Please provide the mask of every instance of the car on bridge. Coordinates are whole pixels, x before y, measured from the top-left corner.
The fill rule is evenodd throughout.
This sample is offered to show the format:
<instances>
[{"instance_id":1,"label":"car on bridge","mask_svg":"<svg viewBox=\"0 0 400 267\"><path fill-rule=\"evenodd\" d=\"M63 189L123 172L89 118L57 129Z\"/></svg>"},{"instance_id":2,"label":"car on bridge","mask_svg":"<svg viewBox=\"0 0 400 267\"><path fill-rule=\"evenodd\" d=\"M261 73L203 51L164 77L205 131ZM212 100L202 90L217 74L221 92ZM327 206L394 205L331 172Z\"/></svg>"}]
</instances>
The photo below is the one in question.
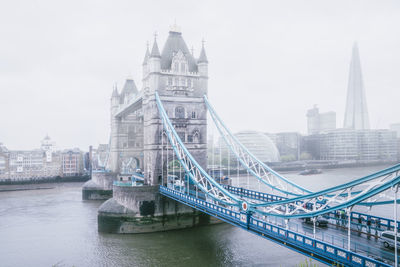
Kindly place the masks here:
<instances>
[{"instance_id":1,"label":"car on bridge","mask_svg":"<svg viewBox=\"0 0 400 267\"><path fill-rule=\"evenodd\" d=\"M392 231L383 231L380 236L382 242L385 248L390 248L395 246L394 239L395 241L395 233ZM398 233L397 236L397 245L400 249L400 233Z\"/></svg>"},{"instance_id":2,"label":"car on bridge","mask_svg":"<svg viewBox=\"0 0 400 267\"><path fill-rule=\"evenodd\" d=\"M317 217L316 220L315 225L318 227L327 227L328 225L328 221L325 219L321 217ZM313 221L312 218L303 218L303 222L307 223L305 224L309 224L313 225Z\"/></svg>"},{"instance_id":3,"label":"car on bridge","mask_svg":"<svg viewBox=\"0 0 400 267\"><path fill-rule=\"evenodd\" d=\"M179 191L183 191L185 185L183 180L179 177L175 175L168 175L167 178L167 187L171 189Z\"/></svg>"}]
</instances>

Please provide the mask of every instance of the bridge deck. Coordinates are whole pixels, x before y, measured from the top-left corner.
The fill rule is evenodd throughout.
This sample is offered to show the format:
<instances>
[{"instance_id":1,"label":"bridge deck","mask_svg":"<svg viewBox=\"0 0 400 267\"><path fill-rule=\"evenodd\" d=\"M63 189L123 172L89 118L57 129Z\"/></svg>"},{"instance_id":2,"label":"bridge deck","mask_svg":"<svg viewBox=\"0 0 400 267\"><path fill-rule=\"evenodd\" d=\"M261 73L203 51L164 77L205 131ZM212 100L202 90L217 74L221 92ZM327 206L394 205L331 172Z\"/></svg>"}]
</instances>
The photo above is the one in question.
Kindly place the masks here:
<instances>
[{"instance_id":1,"label":"bridge deck","mask_svg":"<svg viewBox=\"0 0 400 267\"><path fill-rule=\"evenodd\" d=\"M198 198L192 195L188 195L178 191L160 185L160 192L161 194L206 213L216 217L231 224L242 228L246 230L292 249L298 252L313 258L329 265L341 263L347 266L372 266L376 267L383 266L391 266L387 263L384 263L367 256L363 251L359 250L357 252L351 251L339 246L338 242L329 243L324 238L320 239L313 239L312 233L310 237L310 228L305 226L297 220L290 225L288 229L282 226L279 221L274 222L267 219L258 218L249 213L245 213L220 206L204 199ZM335 235L343 236L342 231L330 228L333 237ZM299 233L301 229L304 233Z\"/></svg>"}]
</instances>

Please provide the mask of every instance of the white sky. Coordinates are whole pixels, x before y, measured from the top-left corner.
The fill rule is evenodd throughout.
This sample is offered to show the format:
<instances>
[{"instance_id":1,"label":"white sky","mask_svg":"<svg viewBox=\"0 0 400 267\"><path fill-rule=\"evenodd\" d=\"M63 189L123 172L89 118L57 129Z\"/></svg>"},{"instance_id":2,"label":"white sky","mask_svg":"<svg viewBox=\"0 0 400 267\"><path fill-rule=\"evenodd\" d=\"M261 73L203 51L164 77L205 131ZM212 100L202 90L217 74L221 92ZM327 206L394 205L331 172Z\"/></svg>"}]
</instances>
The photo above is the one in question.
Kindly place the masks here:
<instances>
[{"instance_id":1,"label":"white sky","mask_svg":"<svg viewBox=\"0 0 400 267\"><path fill-rule=\"evenodd\" d=\"M337 126L342 127L352 43L358 41L371 124L372 128L387 128L390 123L400 122L399 90L400 86L400 1L352 1L348 0L314 1L160 1L33 1L26 1L1 1L0 7L0 140L10 149L29 149L37 147L47 132L60 148L79 147L86 150L88 146L108 142L109 128L109 101L114 81L121 87L125 78L131 76L141 89L141 67L147 40L152 41L154 31L158 32L158 45L162 49L170 26L176 20L189 47L194 46L196 55L200 52L201 38L205 37L207 54L209 61L209 98L221 116L233 131L246 130L258 130L268 132L293 131L306 132L306 111L317 103L321 111L337 111Z\"/></svg>"}]
</instances>

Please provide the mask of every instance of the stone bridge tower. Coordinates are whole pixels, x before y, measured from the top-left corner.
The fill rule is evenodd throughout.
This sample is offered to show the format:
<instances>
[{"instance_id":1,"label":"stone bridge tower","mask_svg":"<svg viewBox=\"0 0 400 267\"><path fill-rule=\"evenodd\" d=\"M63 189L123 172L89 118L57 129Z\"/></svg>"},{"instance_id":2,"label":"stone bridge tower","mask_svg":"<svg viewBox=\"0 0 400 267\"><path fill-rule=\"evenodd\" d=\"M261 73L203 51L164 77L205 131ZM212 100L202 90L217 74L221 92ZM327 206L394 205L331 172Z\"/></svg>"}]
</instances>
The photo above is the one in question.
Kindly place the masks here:
<instances>
[{"instance_id":1,"label":"stone bridge tower","mask_svg":"<svg viewBox=\"0 0 400 267\"><path fill-rule=\"evenodd\" d=\"M143 141L144 163L144 173L146 182L151 185L161 184L161 167L165 162L167 157L171 158L172 154L168 155L164 154L164 162L161 162L162 125L155 99L155 92L157 91L163 103L164 107L176 130L185 145L202 167L206 168L207 156L207 114L203 96L207 94L208 88L208 62L203 44L200 55L198 59L190 52L179 30L176 25L171 28L169 35L161 53L155 38L151 51L147 51L143 65L143 98L142 102L143 114ZM164 145L168 142L164 138Z\"/></svg>"}]
</instances>

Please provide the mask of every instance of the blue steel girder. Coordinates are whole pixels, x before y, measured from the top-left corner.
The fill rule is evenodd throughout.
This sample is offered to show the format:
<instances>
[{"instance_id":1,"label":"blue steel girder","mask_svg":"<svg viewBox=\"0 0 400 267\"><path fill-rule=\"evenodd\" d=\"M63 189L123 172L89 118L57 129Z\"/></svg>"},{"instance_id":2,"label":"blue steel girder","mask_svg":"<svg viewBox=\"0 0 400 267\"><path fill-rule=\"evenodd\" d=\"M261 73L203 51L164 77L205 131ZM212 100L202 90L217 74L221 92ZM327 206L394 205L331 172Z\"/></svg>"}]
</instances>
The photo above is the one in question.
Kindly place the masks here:
<instances>
[{"instance_id":1,"label":"blue steel girder","mask_svg":"<svg viewBox=\"0 0 400 267\"><path fill-rule=\"evenodd\" d=\"M394 195L391 189L400 183L400 177L397 171L387 175L381 176L363 183L360 183L352 187L346 187L340 186L326 190L324 193L319 192L300 197L277 201L268 203L253 204L250 209L262 215L282 217L283 218L296 218L315 217L327 213L350 208L356 205L382 205L382 203L394 203ZM359 192L356 194L351 194L353 190Z\"/></svg>"},{"instance_id":2,"label":"blue steel girder","mask_svg":"<svg viewBox=\"0 0 400 267\"><path fill-rule=\"evenodd\" d=\"M369 188L382 184L389 177L394 178L400 170L400 164L390 167L386 169L339 186L334 187L314 193L292 182L270 168L254 156L230 131L215 111L205 95L205 102L210 114L220 133L228 147L234 154L242 165L256 178L271 188L287 195L294 196L291 202L288 200L275 203L279 210L283 210L279 205L291 203L300 203L304 204L311 203L320 204L320 207L331 208L325 203L330 203L334 202L343 203L347 202L352 203L350 200L359 199L365 199L365 193L369 192ZM367 198L368 202L356 202L360 205L369 206L387 204L393 200L385 200L379 201L376 199ZM272 206L272 203L259 203L251 205L254 207ZM299 210L306 213L310 213L309 209L308 211L296 206L295 211ZM323 197L321 201L312 199ZM357 194L364 194L356 199Z\"/></svg>"},{"instance_id":3,"label":"blue steel girder","mask_svg":"<svg viewBox=\"0 0 400 267\"><path fill-rule=\"evenodd\" d=\"M177 158L184 169L186 174L195 185L203 192L214 200L225 205L239 207L243 202L220 185L200 166L187 149L176 132L168 116L166 113L159 96L157 92L155 92L155 97L165 134L167 135L169 143L170 143Z\"/></svg>"},{"instance_id":4,"label":"blue steel girder","mask_svg":"<svg viewBox=\"0 0 400 267\"><path fill-rule=\"evenodd\" d=\"M250 212L244 213L225 208L187 194L161 186L160 187L160 193L165 196L222 220L233 225L255 234L300 253L306 255L326 264L336 266L362 266L387 267L391 265L376 260L364 255L353 252L305 235L297 233L279 226L270 223L257 218Z\"/></svg>"},{"instance_id":5,"label":"blue steel girder","mask_svg":"<svg viewBox=\"0 0 400 267\"><path fill-rule=\"evenodd\" d=\"M261 182L272 189L289 196L299 196L313 192L289 180L273 170L253 155L231 132L216 112L208 100L206 96L203 96L208 110L219 132L229 149L236 157L242 166L251 174Z\"/></svg>"}]
</instances>

